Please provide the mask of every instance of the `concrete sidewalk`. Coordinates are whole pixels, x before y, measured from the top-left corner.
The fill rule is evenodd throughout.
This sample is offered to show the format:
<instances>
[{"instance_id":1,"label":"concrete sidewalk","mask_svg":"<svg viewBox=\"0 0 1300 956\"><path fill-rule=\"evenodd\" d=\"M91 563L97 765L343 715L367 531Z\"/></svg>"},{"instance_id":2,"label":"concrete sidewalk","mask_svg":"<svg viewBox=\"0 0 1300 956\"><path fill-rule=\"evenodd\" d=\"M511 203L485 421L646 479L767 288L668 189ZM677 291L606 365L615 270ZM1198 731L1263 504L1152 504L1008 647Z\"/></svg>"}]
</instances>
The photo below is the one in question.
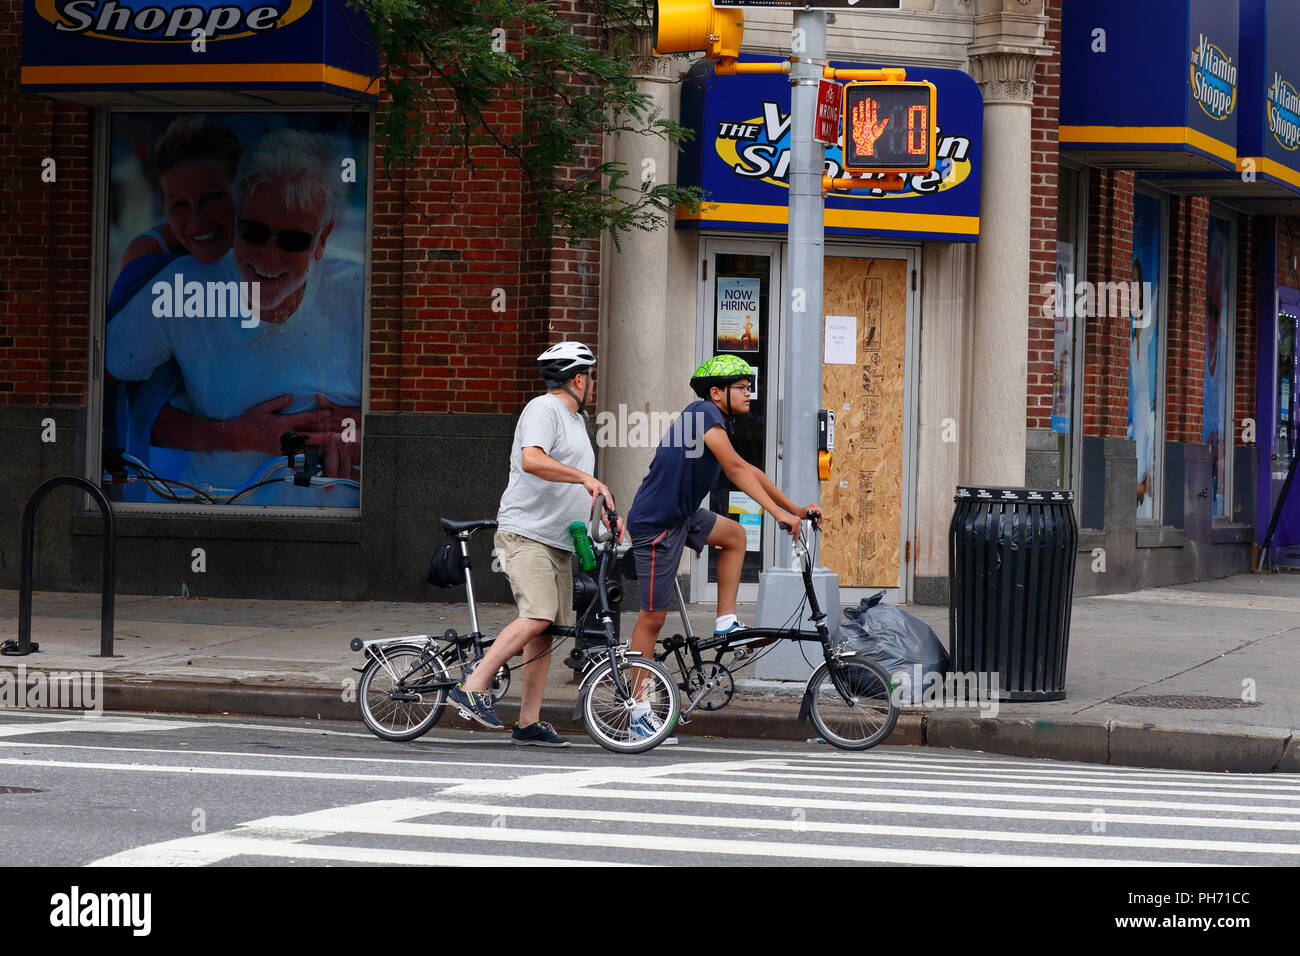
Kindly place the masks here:
<instances>
[{"instance_id":1,"label":"concrete sidewalk","mask_svg":"<svg viewBox=\"0 0 1300 956\"><path fill-rule=\"evenodd\" d=\"M1069 647L1067 698L1059 702L1000 704L995 714L970 707L905 710L891 742L1093 762L1232 772L1300 771L1300 577L1244 575L1228 579L1075 601ZM99 658L99 595L43 592L34 596L33 633L41 652L25 657L0 657L0 669L35 671L103 671L105 708L355 719L357 706L350 696L363 657L347 649L350 639L469 630L465 605L374 602L310 602L123 596L116 600L116 658ZM797 722L799 685L748 681L740 671L737 698L721 711L698 714L683 733L802 740L816 735L811 725ZM576 685L562 661L570 646L565 641L553 656L544 718L573 731ZM0 590L0 640L17 637L18 592ZM513 605L481 604L480 624L492 634L514 615ZM907 609L928 622L946 643L948 633L947 609L912 605ZM690 615L698 633L712 629L712 607L694 606ZM752 621L753 606L740 607L741 621ZM459 721L454 713L441 718L449 726Z\"/></svg>"}]
</instances>

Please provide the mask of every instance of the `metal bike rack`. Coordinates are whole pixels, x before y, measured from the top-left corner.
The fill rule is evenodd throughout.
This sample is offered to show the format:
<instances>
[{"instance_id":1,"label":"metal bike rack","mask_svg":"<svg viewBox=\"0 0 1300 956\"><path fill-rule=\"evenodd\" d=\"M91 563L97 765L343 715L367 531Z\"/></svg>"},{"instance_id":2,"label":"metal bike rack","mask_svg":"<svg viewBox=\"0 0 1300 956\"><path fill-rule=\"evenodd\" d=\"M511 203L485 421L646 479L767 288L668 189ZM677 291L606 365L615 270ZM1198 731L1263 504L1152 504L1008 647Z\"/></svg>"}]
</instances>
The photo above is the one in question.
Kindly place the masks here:
<instances>
[{"instance_id":1,"label":"metal bike rack","mask_svg":"<svg viewBox=\"0 0 1300 956\"><path fill-rule=\"evenodd\" d=\"M58 486L72 486L80 489L93 497L99 506L104 522L104 538L102 568L101 633L100 657L113 657L115 577L115 538L113 514L108 499L100 487L85 478L74 476L62 476L48 480L39 486L26 504L22 518L21 573L18 639L5 641L0 646L0 654L7 656L24 656L39 650L39 644L31 642L31 622L35 528L35 517L41 503L49 492Z\"/></svg>"}]
</instances>

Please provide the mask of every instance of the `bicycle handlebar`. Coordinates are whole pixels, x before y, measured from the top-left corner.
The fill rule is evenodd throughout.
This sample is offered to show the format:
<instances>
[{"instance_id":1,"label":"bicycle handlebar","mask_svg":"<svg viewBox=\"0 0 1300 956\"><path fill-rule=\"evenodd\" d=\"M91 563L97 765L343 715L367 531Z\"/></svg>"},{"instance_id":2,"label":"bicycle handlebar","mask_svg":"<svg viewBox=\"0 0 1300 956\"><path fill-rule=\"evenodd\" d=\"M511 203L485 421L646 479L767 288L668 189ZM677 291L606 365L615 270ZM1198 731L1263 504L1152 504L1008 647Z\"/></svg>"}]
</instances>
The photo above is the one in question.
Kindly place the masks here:
<instances>
[{"instance_id":1,"label":"bicycle handlebar","mask_svg":"<svg viewBox=\"0 0 1300 956\"><path fill-rule=\"evenodd\" d=\"M589 521L591 528L590 536L595 544L602 544L612 539L617 532L618 524L618 516L615 511L605 506L605 498L603 494L596 494L593 499L593 505ZM600 520L602 511L610 529L606 531Z\"/></svg>"}]
</instances>

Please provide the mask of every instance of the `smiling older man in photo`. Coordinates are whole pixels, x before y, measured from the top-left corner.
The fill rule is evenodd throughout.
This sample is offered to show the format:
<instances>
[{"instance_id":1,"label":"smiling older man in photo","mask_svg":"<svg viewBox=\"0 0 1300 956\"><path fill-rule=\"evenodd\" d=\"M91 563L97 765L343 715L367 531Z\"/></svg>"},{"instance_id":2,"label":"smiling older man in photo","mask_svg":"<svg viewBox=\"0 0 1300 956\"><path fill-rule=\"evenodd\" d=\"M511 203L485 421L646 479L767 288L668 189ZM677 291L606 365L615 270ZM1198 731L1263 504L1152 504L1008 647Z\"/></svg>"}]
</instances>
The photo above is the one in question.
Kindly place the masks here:
<instances>
[{"instance_id":1,"label":"smiling older man in photo","mask_svg":"<svg viewBox=\"0 0 1300 956\"><path fill-rule=\"evenodd\" d=\"M325 451L326 476L359 479L361 421L363 271L360 263L326 255L327 246L347 203L339 152L327 135L282 128L262 136L242 158L233 187L236 212L234 247L211 265L184 256L166 270L182 277L184 285L241 282L242 310L252 312L253 322L234 315L181 316L156 307L154 290L146 288L134 297L108 327L106 368L117 379L138 380L172 357L180 364L189 408L167 408L154 430L154 444L193 451L183 482L227 489L244 488L280 450L280 436L289 430L303 432ZM356 507L359 490L344 486L303 488L283 482L262 487L238 500L240 504Z\"/></svg>"}]
</instances>

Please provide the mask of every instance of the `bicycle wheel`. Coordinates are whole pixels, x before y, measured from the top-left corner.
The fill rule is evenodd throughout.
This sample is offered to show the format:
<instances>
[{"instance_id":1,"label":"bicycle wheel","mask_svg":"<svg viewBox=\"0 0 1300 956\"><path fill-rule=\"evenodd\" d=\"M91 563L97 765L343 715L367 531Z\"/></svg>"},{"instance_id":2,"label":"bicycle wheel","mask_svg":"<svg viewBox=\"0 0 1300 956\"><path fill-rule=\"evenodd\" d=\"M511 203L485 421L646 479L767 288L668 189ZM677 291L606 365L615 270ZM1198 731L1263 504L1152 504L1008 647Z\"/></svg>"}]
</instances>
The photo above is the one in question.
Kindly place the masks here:
<instances>
[{"instance_id":1,"label":"bicycle wheel","mask_svg":"<svg viewBox=\"0 0 1300 956\"><path fill-rule=\"evenodd\" d=\"M449 679L446 669L439 657L418 645L402 645L383 650L383 659L372 658L364 669L358 685L358 702L362 719L368 729L382 739L393 741L407 741L415 739L427 732L440 718L446 701L447 687L420 692L417 700L395 700L393 694L405 694L406 685L445 681Z\"/></svg>"},{"instance_id":2,"label":"bicycle wheel","mask_svg":"<svg viewBox=\"0 0 1300 956\"><path fill-rule=\"evenodd\" d=\"M634 658L618 660L619 676L625 689L631 692L641 687L640 700L649 705L653 719L660 727L649 737L637 736L631 729L632 711L638 702L631 693L626 698L620 694L608 661L596 665L601 669L590 677L581 692L581 712L585 728L592 739L608 750L623 753L639 753L652 749L670 736L676 724L680 706L677 687L665 669L652 661Z\"/></svg>"},{"instance_id":3,"label":"bicycle wheel","mask_svg":"<svg viewBox=\"0 0 1300 956\"><path fill-rule=\"evenodd\" d=\"M899 712L892 695L892 685L887 671L881 664L868 659L846 659L836 663L842 683L851 697L847 703L831 678L830 665L823 663L814 673L808 686L811 696L811 718L820 735L832 745L844 750L866 750L888 738L896 723Z\"/></svg>"}]
</instances>

